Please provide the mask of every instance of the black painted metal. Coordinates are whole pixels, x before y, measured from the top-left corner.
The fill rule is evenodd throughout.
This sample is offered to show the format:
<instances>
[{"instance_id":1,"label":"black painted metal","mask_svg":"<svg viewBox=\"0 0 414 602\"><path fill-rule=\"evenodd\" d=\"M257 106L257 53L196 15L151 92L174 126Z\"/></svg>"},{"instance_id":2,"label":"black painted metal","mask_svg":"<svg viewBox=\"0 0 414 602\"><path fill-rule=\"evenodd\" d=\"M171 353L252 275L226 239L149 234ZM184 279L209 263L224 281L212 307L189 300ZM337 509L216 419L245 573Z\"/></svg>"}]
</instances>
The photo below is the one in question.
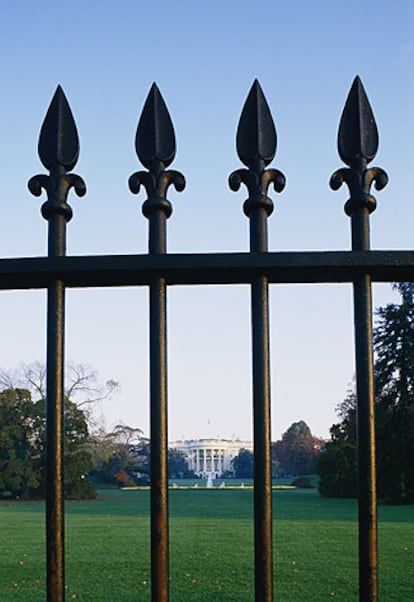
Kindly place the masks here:
<instances>
[{"instance_id":1,"label":"black painted metal","mask_svg":"<svg viewBox=\"0 0 414 602\"><path fill-rule=\"evenodd\" d=\"M273 598L272 510L271 437L270 359L269 336L268 277L262 273L253 279L251 291L252 326L253 403L254 463L255 571L255 602L271 602ZM260 85L256 79L249 93L242 111L237 134L237 149L239 157L248 169L237 170L230 175L229 183L232 190L238 190L242 181L248 187L249 196L244 205L244 210L250 221L250 253L264 253L268 252L267 217L273 212L273 203L267 195L268 187L272 181L275 188L279 193L285 185L285 177L278 170L266 170L265 166L273 160L276 152L276 131L270 111Z\"/></svg>"},{"instance_id":2,"label":"black painted metal","mask_svg":"<svg viewBox=\"0 0 414 602\"><path fill-rule=\"evenodd\" d=\"M372 337L372 313L371 280L368 275L363 275L354 280L354 310L355 332L357 409L357 423L359 482L359 589L360 601L374 602L378 601L378 561L377 538L377 508L375 454L375 420L373 358Z\"/></svg>"},{"instance_id":3,"label":"black painted metal","mask_svg":"<svg viewBox=\"0 0 414 602\"><path fill-rule=\"evenodd\" d=\"M142 209L149 222L149 254L142 256L66 257L66 224L73 216L66 197L72 186L80 197L86 189L82 178L66 172L75 166L79 152L77 131L69 106L61 88L57 89L42 126L39 143L39 157L51 174L34 176L29 183L30 191L38 197L44 187L48 197L41 210L49 225L48 257L0 260L0 289L48 288L47 359L47 508L46 513L48 602L64 602L63 410L63 380L65 287L148 286L150 293L150 385L152 470L151 527L152 602L168 602L168 573L167 400L166 294L168 285L246 283L251 285L254 438L255 464L255 598L257 602L271 602L273 577L270 433L270 385L268 284L276 283L352 282L354 288L355 337L358 405L360 601L377 602L377 555L371 281L414 281L414 251L371 251L369 241L369 215L377 203L370 193L372 182L379 191L388 182L385 172L378 168L366 168L377 152L378 134L373 114L361 82L356 78L347 99L339 127L338 146L340 157L350 167L336 171L331 178L331 188L338 189L345 181L351 192L344 211L351 217L352 251L268 253L267 220L273 209L273 204L267 193L270 183L278 193L285 186L285 177L276 169L264 169L274 158L276 150L276 132L270 110L258 82L254 82L242 111L237 134L237 152L247 169L236 170L229 178L230 187L237 191L243 182L249 191L244 210L250 221L250 253L196 254L167 255L166 222L173 209L165 194L172 183L179 192L186 184L181 173L166 169L175 157L175 136L168 110L156 85L152 86L143 108L136 133L136 152L147 171L134 172L129 181L131 192L138 193L142 184L148 193Z\"/></svg>"},{"instance_id":4,"label":"black painted metal","mask_svg":"<svg viewBox=\"0 0 414 602\"><path fill-rule=\"evenodd\" d=\"M375 456L375 429L374 374L372 336L372 300L370 275L361 273L354 280L354 305L356 368L358 459L359 481L359 564L360 602L374 602L378 601L377 506ZM348 184L351 195L345 206L345 211L351 218L352 240L352 250L369 251L370 247L369 226L369 214L376 209L376 202L370 193L371 183L375 182L377 190L382 189L387 183L387 175L382 169L374 168L366 169L367 164L375 157L378 146L378 133L374 117L361 81L357 76L354 82L345 105L339 129L338 146L340 156L349 167L335 173L330 183L334 189L338 188L343 180Z\"/></svg>"},{"instance_id":5,"label":"black painted metal","mask_svg":"<svg viewBox=\"0 0 414 602\"><path fill-rule=\"evenodd\" d=\"M414 268L414 251L337 251L332 252L270 252L265 254L233 253L147 255L69 256L52 258L0 259L0 290L39 289L47 287L50 280L59 276L67 287L87 287L144 286L149 284L155 275L164 275L167 285L250 284L255 277L265 273L271 283L351 283L358 274L369 274L372 280L378 282L402 282L411 280Z\"/></svg>"},{"instance_id":6,"label":"black painted metal","mask_svg":"<svg viewBox=\"0 0 414 602\"><path fill-rule=\"evenodd\" d=\"M48 287L47 320L47 366L46 399L47 440L46 447L47 466L46 512L47 580L47 601L52 602L64 602L65 597L64 578L64 349L65 291L64 284L60 278L50 280ZM72 218L72 210L66 201L69 189L73 186L79 195L85 194L86 188L82 179L75 175L65 173L74 167L78 159L79 149L78 135L72 114L62 89L58 86L42 126L39 143L39 155L43 164L50 172L49 176L42 175L34 176L29 182L29 187L32 193L39 197L42 188L46 189L48 198L42 207L42 216L49 221L48 236L48 257L64 257L66 250L66 222Z\"/></svg>"},{"instance_id":7,"label":"black painted metal","mask_svg":"<svg viewBox=\"0 0 414 602\"><path fill-rule=\"evenodd\" d=\"M167 372L167 346L166 339L167 317L166 301L167 297L166 280L162 275L154 275L150 282L150 398L151 482L151 554L152 600L156 602L169 602L169 552L168 519L168 433ZM139 121L136 137L136 151L141 162L150 171L134 173L129 180L132 193L138 193L141 183L145 186L148 197L143 206L143 213L149 220L149 255L163 255L167 252L166 221L172 212L172 205L166 198L167 189L173 183L177 190L183 190L185 185L184 176L178 172L164 169L173 161L175 154L175 138L173 126L165 103L156 85L153 84L146 101Z\"/></svg>"}]
</instances>

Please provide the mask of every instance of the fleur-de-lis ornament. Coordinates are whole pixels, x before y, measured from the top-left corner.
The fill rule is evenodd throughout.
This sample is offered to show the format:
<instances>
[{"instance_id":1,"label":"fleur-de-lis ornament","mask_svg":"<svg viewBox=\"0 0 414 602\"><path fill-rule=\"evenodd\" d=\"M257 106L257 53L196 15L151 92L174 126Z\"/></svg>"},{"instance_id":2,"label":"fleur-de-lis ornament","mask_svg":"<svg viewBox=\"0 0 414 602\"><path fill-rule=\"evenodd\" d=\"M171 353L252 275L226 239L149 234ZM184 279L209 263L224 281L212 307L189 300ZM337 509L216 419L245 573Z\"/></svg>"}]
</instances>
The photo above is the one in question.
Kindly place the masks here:
<instances>
[{"instance_id":1,"label":"fleur-de-lis ornament","mask_svg":"<svg viewBox=\"0 0 414 602\"><path fill-rule=\"evenodd\" d=\"M144 105L139 121L136 134L135 147L139 160L149 170L136 172L129 177L129 187L132 193L138 194L142 185L146 190L148 198L144 203L142 209L144 216L149 217L153 211L162 211L168 219L172 212L172 207L166 196L168 188L172 184L178 192L185 189L185 178L180 172L173 170L165 170L172 162L175 156L176 148L174 129L168 110L157 85L153 83Z\"/></svg>"},{"instance_id":2,"label":"fleur-de-lis ornament","mask_svg":"<svg viewBox=\"0 0 414 602\"><path fill-rule=\"evenodd\" d=\"M67 173L76 165L79 155L79 140L76 125L70 108L63 90L59 84L55 92L41 128L38 146L38 153L44 167L50 171L49 175L41 174L32 177L28 183L29 190L36 196L40 196L43 187L47 192L48 199L41 207L43 218L48 219L52 216L58 214L63 215L67 222L72 218L72 209L67 203L67 197L69 190L73 187L78 196L83 196L86 192L86 185L81 177L72 173Z\"/></svg>"},{"instance_id":3,"label":"fleur-de-lis ornament","mask_svg":"<svg viewBox=\"0 0 414 602\"><path fill-rule=\"evenodd\" d=\"M269 107L258 80L255 80L250 90L242 111L238 127L236 142L238 156L247 169L238 169L229 175L229 185L232 190L238 191L242 182L246 185L249 195L243 206L245 213L248 217L255 208L264 208L268 216L273 212L273 202L267 195L269 186L272 182L276 192L281 192L285 186L285 177L278 169L264 169L271 162L276 154L277 136L275 127Z\"/></svg>"},{"instance_id":4,"label":"fleur-de-lis ornament","mask_svg":"<svg viewBox=\"0 0 414 602\"><path fill-rule=\"evenodd\" d=\"M383 169L376 167L367 168L367 165L375 158L378 148L378 132L374 116L368 99L360 78L357 76L353 83L345 104L340 123L338 134L338 151L341 158L350 168L340 168L331 176L330 183L331 189L338 190L344 182L349 186L350 196L345 205L345 213L350 216L358 209L366 208L370 214L376 207L376 199L369 193L373 182L377 190L383 189L388 181L388 176Z\"/></svg>"}]
</instances>

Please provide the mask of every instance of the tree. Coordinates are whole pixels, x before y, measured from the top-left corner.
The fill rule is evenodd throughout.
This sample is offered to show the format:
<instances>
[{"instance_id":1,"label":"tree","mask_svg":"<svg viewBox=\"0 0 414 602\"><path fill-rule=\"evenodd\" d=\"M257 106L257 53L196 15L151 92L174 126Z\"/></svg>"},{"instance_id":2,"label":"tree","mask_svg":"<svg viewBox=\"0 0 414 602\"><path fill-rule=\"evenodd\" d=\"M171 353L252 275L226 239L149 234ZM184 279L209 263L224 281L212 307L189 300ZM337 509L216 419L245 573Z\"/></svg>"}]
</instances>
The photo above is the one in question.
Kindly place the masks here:
<instances>
[{"instance_id":1,"label":"tree","mask_svg":"<svg viewBox=\"0 0 414 602\"><path fill-rule=\"evenodd\" d=\"M45 467L46 463L46 405L44 400L33 401L30 391L16 388L3 390L0 395L0 494L9 493L15 498L44 497L46 485ZM65 474L64 489L66 497L91 497L94 492L90 485L84 478L91 466L91 456L89 448L89 436L87 423L83 413L71 400L66 400L65 409L65 449L64 456Z\"/></svg>"},{"instance_id":2,"label":"tree","mask_svg":"<svg viewBox=\"0 0 414 602\"><path fill-rule=\"evenodd\" d=\"M37 467L39 454L33 432L34 407L30 392L24 389L8 389L0 393L0 494L8 493L15 497L28 498L40 487L40 475Z\"/></svg>"},{"instance_id":3,"label":"tree","mask_svg":"<svg viewBox=\"0 0 414 602\"><path fill-rule=\"evenodd\" d=\"M402 299L400 304L389 304L377 311L378 323L374 333L376 396L377 461L378 471L378 490L384 500L393 503L414 502L414 466L413 462L414 452L414 283L402 283L393 286L399 291Z\"/></svg>"},{"instance_id":4,"label":"tree","mask_svg":"<svg viewBox=\"0 0 414 602\"><path fill-rule=\"evenodd\" d=\"M331 440L326 443L317 460L316 471L320 478L318 489L321 495L329 497L357 497L357 457L355 440L347 435L347 430L342 428L342 425L333 425L330 430L331 434Z\"/></svg>"},{"instance_id":5,"label":"tree","mask_svg":"<svg viewBox=\"0 0 414 602\"><path fill-rule=\"evenodd\" d=\"M128 475L130 484L137 481L145 475L147 481L149 477L150 464L149 459L149 444L148 440L143 438L141 429L128 426L124 424L117 424L112 431L108 433L102 428L94 434L93 441L93 467L92 474L96 477L106 482L120 482L118 477L125 479L124 474Z\"/></svg>"},{"instance_id":6,"label":"tree","mask_svg":"<svg viewBox=\"0 0 414 602\"><path fill-rule=\"evenodd\" d=\"M377 310L377 322L373 335L375 362L375 387L377 458L377 485L378 495L381 500L391 503L406 503L414 501L414 465L412 461L414 454L414 283L402 283L394 286L399 292L402 298L400 304L389 304ZM331 428L332 438L318 460L318 471L321 477L320 492L326 495L336 495L334 486L333 473L340 458L341 447L348 460L341 463L343 468L341 481L337 483L338 490L342 491L346 482L349 492L356 494L357 471L356 466L356 393L350 392L339 408L340 423Z\"/></svg>"},{"instance_id":7,"label":"tree","mask_svg":"<svg viewBox=\"0 0 414 602\"><path fill-rule=\"evenodd\" d=\"M315 447L314 438L307 424L303 421L299 421L292 424L289 428L283 435L281 440L272 444L272 459L279 464L279 470L286 474L293 475L304 475L309 474L313 471L315 462Z\"/></svg>"},{"instance_id":8,"label":"tree","mask_svg":"<svg viewBox=\"0 0 414 602\"><path fill-rule=\"evenodd\" d=\"M64 449L64 493L66 498L86 499L97 496L94 489L85 478L92 467L91 441L88 428L88 424L84 412L74 403L70 399L66 399L64 413L65 428ZM34 410L33 433L36 438L36 447L40 453L38 464L40 480L39 494L43 496L46 490L46 476L45 472L46 458L46 401L42 399L34 403Z\"/></svg>"},{"instance_id":9,"label":"tree","mask_svg":"<svg viewBox=\"0 0 414 602\"><path fill-rule=\"evenodd\" d=\"M100 382L96 371L86 364L68 364L65 368L65 495L69 497L91 497L95 494L92 486L84 477L91 467L91 441L88 428L96 428L96 416L92 411L98 403L108 398L118 390L119 384L113 380L108 380L104 383ZM32 448L26 451L35 453L35 457L31 460L35 465L36 483L32 488L32 481L28 476L26 467L26 488L16 495L41 497L45 490L44 466L45 462L45 428L46 369L43 363L33 362L28 364L22 363L14 370L0 369L0 387L9 392L9 401L16 404L15 412L19 404L18 399L22 394L26 401L24 412L26 426L30 429L30 442ZM5 491L2 487L1 483L5 482L8 469L13 466L16 471L16 480L20 469L13 457L8 457L7 453L17 454L10 438L0 426L2 440L0 448L4 450L4 446L10 445L9 452L4 451L2 458L8 459L1 464L0 491ZM4 424L13 424L13 411L7 411ZM20 429L9 427L17 433Z\"/></svg>"},{"instance_id":10,"label":"tree","mask_svg":"<svg viewBox=\"0 0 414 602\"><path fill-rule=\"evenodd\" d=\"M186 456L182 451L175 449L168 449L168 475L170 479L187 478L195 478L194 471L188 469L188 466Z\"/></svg>"},{"instance_id":11,"label":"tree","mask_svg":"<svg viewBox=\"0 0 414 602\"><path fill-rule=\"evenodd\" d=\"M96 371L87 364L78 364L70 363L65 366L65 397L73 402L78 407L83 409L84 414L89 422L93 422L90 408L102 401L111 397L119 388L119 383L111 378L102 384ZM31 392L33 399L46 399L46 368L43 363L36 361L31 363L21 363L15 370L8 370L0 369L0 388L7 389L25 389Z\"/></svg>"},{"instance_id":12,"label":"tree","mask_svg":"<svg viewBox=\"0 0 414 602\"><path fill-rule=\"evenodd\" d=\"M249 450L242 448L237 455L233 458L232 463L236 478L254 478L254 457L253 453Z\"/></svg>"}]
</instances>

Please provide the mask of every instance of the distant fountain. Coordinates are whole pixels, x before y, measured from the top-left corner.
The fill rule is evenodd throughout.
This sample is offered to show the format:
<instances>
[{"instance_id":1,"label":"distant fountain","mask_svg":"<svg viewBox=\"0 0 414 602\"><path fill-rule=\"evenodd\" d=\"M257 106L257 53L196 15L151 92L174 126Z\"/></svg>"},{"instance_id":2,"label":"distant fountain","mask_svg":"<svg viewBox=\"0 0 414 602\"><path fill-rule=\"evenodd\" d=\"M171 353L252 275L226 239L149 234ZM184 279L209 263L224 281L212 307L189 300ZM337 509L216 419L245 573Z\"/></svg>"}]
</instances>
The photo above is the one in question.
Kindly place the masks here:
<instances>
[{"instance_id":1,"label":"distant fountain","mask_svg":"<svg viewBox=\"0 0 414 602\"><path fill-rule=\"evenodd\" d=\"M213 486L213 476L211 472L208 475L206 486L206 488L212 488Z\"/></svg>"}]
</instances>

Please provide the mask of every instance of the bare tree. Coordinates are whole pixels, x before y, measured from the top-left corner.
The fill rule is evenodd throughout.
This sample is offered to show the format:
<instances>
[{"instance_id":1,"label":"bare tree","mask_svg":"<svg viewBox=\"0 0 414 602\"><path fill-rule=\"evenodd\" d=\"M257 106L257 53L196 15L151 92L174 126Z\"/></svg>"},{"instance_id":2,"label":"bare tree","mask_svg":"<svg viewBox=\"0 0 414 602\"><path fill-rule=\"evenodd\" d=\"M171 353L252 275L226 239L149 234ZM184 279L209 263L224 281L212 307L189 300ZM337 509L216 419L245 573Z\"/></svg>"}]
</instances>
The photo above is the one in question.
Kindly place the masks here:
<instances>
[{"instance_id":1,"label":"bare tree","mask_svg":"<svg viewBox=\"0 0 414 602\"><path fill-rule=\"evenodd\" d=\"M111 379L103 383L99 379L97 372L86 364L77 364L69 363L65 369L65 396L77 405L85 410L85 406L90 406L109 398L120 389L119 383ZM0 388L5 389L14 389L18 388L27 389L33 394L35 398L42 399L46 399L46 369L44 364L37 361L28 364L22 363L14 370L5 370L0 368Z\"/></svg>"},{"instance_id":2,"label":"bare tree","mask_svg":"<svg viewBox=\"0 0 414 602\"><path fill-rule=\"evenodd\" d=\"M112 379L107 380L105 383L100 382L97 372L88 365L84 364L70 364L66 366L65 383L65 395L77 404L78 407L99 402L109 398L119 390L120 386L118 382Z\"/></svg>"}]
</instances>

